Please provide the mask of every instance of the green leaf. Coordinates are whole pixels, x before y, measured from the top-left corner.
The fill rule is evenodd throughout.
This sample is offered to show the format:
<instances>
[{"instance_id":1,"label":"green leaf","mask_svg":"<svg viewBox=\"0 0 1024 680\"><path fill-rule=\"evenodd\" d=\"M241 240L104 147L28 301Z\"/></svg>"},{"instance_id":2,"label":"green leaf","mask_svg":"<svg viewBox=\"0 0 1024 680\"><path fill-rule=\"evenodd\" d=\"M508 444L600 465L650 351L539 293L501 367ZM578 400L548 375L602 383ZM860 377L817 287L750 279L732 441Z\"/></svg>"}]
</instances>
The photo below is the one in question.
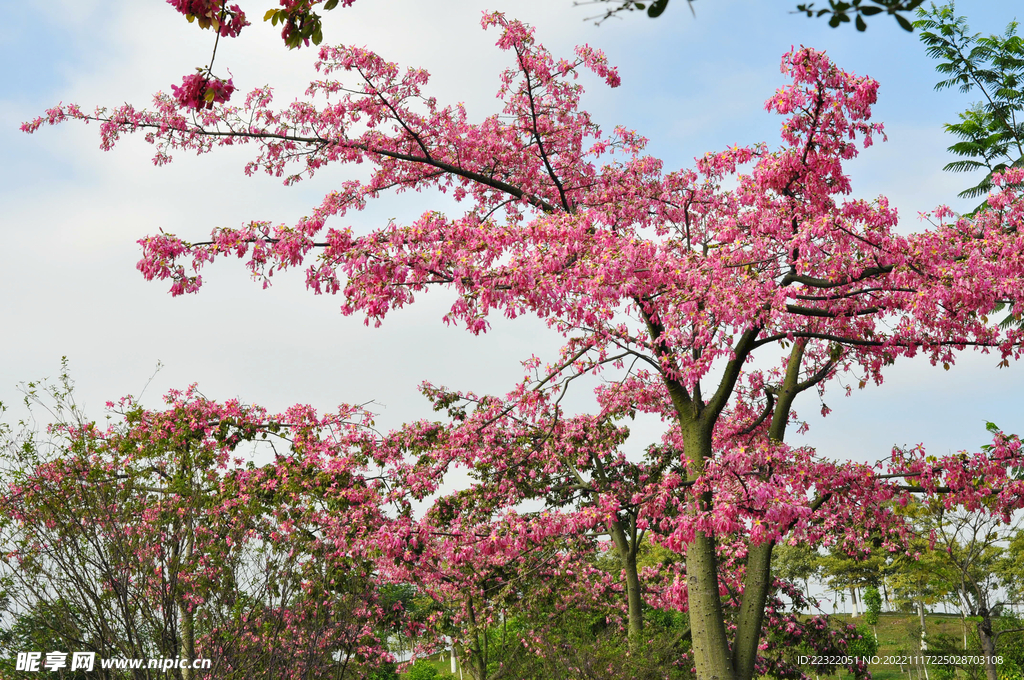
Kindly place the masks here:
<instances>
[{"instance_id":1,"label":"green leaf","mask_svg":"<svg viewBox=\"0 0 1024 680\"><path fill-rule=\"evenodd\" d=\"M338 4L340 0L328 0L324 5L323 10L333 10Z\"/></svg>"},{"instance_id":2,"label":"green leaf","mask_svg":"<svg viewBox=\"0 0 1024 680\"><path fill-rule=\"evenodd\" d=\"M277 9L269 9L265 14L263 19L265 22L270 20L275 17L277 13Z\"/></svg>"},{"instance_id":3,"label":"green leaf","mask_svg":"<svg viewBox=\"0 0 1024 680\"><path fill-rule=\"evenodd\" d=\"M859 32L862 32L866 30L867 26L863 18L859 13L856 18L856 27Z\"/></svg>"},{"instance_id":4,"label":"green leaf","mask_svg":"<svg viewBox=\"0 0 1024 680\"><path fill-rule=\"evenodd\" d=\"M914 28L911 22L903 16L899 14L894 14L898 24L907 32L913 32Z\"/></svg>"},{"instance_id":5,"label":"green leaf","mask_svg":"<svg viewBox=\"0 0 1024 680\"><path fill-rule=\"evenodd\" d=\"M657 18L662 14L667 6L669 0L655 0L647 10L648 16L652 18Z\"/></svg>"},{"instance_id":6,"label":"green leaf","mask_svg":"<svg viewBox=\"0 0 1024 680\"><path fill-rule=\"evenodd\" d=\"M963 172L972 171L976 169L985 167L984 164L976 161L966 160L958 161L947 164L943 169L947 171L956 172Z\"/></svg>"}]
</instances>

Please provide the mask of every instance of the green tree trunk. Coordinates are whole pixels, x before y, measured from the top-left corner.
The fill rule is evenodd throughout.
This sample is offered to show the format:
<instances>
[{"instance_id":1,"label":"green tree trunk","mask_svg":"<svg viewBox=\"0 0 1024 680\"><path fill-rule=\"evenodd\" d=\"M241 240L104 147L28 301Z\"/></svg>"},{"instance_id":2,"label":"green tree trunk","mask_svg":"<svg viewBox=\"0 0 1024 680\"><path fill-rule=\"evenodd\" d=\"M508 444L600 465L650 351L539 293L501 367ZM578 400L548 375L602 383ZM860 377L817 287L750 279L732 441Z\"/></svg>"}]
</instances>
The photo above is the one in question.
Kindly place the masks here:
<instances>
[{"instance_id":1,"label":"green tree trunk","mask_svg":"<svg viewBox=\"0 0 1024 680\"><path fill-rule=\"evenodd\" d=\"M720 597L715 539L697 531L693 542L686 549L686 566L692 645L697 676L701 680L739 680L734 671L724 624L724 616Z\"/></svg>"}]
</instances>

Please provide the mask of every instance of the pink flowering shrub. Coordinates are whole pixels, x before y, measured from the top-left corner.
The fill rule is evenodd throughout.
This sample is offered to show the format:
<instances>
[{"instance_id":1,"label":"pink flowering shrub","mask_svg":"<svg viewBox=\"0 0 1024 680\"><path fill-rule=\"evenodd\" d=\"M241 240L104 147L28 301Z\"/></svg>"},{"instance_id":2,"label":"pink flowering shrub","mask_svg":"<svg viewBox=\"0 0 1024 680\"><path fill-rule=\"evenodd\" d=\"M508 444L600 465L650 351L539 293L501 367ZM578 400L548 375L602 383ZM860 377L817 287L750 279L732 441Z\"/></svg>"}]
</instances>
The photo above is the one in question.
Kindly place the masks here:
<instances>
[{"instance_id":1,"label":"pink flowering shrub","mask_svg":"<svg viewBox=\"0 0 1024 680\"><path fill-rule=\"evenodd\" d=\"M383 641L391 632L370 563L355 545L342 542L371 531L381 521L374 482L361 480L358 457L344 463L345 436L360 439L365 413L344 407L333 415L319 416L304 406L276 415L232 401L215 404L193 390L169 393L165 410L149 411L126 399L114 408L118 417L104 430L89 422L53 426L50 444L4 441L4 473L0 488L0 573L20 611L35 611L64 649L96 652L100 658L210 658L214 665L208 672L216 678L356 678L393 659ZM266 436L295 447L286 459L257 466L243 461L240 449Z\"/></svg>"}]
</instances>

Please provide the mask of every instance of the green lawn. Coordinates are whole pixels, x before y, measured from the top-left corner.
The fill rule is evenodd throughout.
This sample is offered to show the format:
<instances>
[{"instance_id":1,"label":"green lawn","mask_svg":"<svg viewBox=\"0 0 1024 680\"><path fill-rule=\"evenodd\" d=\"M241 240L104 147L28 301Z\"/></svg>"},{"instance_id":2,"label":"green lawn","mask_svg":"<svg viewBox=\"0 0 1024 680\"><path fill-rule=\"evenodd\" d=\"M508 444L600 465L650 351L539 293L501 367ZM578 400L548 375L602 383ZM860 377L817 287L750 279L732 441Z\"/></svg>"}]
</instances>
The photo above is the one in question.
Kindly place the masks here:
<instances>
[{"instance_id":1,"label":"green lawn","mask_svg":"<svg viewBox=\"0 0 1024 680\"><path fill-rule=\"evenodd\" d=\"M882 613L877 626L878 651L877 656L882 658L889 657L920 655L919 620L917 615L901 613L894 614ZM957 651L962 650L963 630L961 620L957 615L929 614L925 616L927 636L933 639L939 636L947 636L952 639ZM902 672L899 665L871 664L869 668L875 680L918 680L919 667L910 668L904 666ZM852 618L848 615L832 615L834 619L866 627L863 617ZM972 621L967 621L969 643L975 625ZM850 678L850 673L843 673L841 677ZM841 676L834 675L826 677L836 678Z\"/></svg>"},{"instance_id":2,"label":"green lawn","mask_svg":"<svg viewBox=\"0 0 1024 680\"><path fill-rule=\"evenodd\" d=\"M453 677L450 672L450 661L447 653L445 653L443 662L440 659L441 654L433 654L425 659L439 671L439 678L459 678L458 671ZM471 676L465 671L463 671L463 680L472 680ZM399 674L400 677L405 678L408 674ZM423 657L417 657L418 659Z\"/></svg>"},{"instance_id":3,"label":"green lawn","mask_svg":"<svg viewBox=\"0 0 1024 680\"><path fill-rule=\"evenodd\" d=\"M882 658L917 655L919 651L919 620L916 615L883 613L876 628L879 646L877 656ZM955 615L930 614L925 617L928 637L949 636L955 642L957 650L961 649L962 639L961 619ZM918 669L905 666L902 672L899 665L876 664L868 666L875 680L918 680ZM438 671L441 678L452 678L447 654L442 662L438 653L427 658ZM834 620L865 626L863 617L852 618L848 615L839 614L831 616ZM852 676L844 671L841 675L821 676L820 680L852 680ZM969 640L975 624L968 620L968 632ZM470 680L468 673L464 673L464 680ZM925 680L922 673L919 680ZM934 680L934 674L929 679Z\"/></svg>"}]
</instances>

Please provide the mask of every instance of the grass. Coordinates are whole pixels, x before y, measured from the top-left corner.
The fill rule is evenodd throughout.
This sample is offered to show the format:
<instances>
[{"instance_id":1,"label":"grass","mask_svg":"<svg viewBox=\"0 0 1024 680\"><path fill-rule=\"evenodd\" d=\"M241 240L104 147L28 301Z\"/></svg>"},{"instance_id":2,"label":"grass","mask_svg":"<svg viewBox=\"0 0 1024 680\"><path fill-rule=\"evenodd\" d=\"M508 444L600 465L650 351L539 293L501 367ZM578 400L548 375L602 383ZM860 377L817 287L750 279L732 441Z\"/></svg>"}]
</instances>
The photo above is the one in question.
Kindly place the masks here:
<instances>
[{"instance_id":1,"label":"grass","mask_svg":"<svg viewBox=\"0 0 1024 680\"><path fill-rule=\"evenodd\" d=\"M883 659L887 657L911 656L920 654L920 634L919 619L917 615L902 613L881 613L876 627L878 643L877 656ZM933 639L937 636L947 636L953 640L957 650L962 648L962 621L957 615L929 614L925 616L927 634ZM918 669L914 668L909 675L906 667L901 671L900 665L873 664L868 666L874 680L918 680ZM438 653L427 657L428 662L438 670L440 678L458 678L458 672L453 677L450 672L450 663L446 655L442 661ZM852 618L847 614L836 614L831 617L839 622L856 624L868 628L862 617ZM820 680L852 680L852 675L847 672L829 676L820 676ZM976 624L967 622L969 640ZM469 674L464 672L464 680L469 680ZM925 680L922 673L919 680Z\"/></svg>"},{"instance_id":2,"label":"grass","mask_svg":"<svg viewBox=\"0 0 1024 680\"><path fill-rule=\"evenodd\" d=\"M881 613L876 627L878 644L877 656L883 660L887 657L914 656L920 654L920 623L917 615L902 613ZM963 631L960 617L952 614L928 614L925 618L926 634L933 639L942 636L950 638L958 651L962 649ZM902 671L900 665L872 664L868 668L875 680L917 680L919 667L911 668L904 666ZM864 621L863 616L854 619L844 613L831 617L840 621L870 628ZM973 621L967 621L968 643L975 625ZM822 676L832 678L851 678L851 674L843 672L842 675ZM923 673L920 680L924 680Z\"/></svg>"},{"instance_id":3,"label":"grass","mask_svg":"<svg viewBox=\"0 0 1024 680\"><path fill-rule=\"evenodd\" d=\"M429 664L438 670L438 677L446 679L453 678L459 678L458 672L453 676L450 672L450 662L447 653L445 653L443 662L441 659L441 653L436 653L425 658ZM463 670L463 680L472 680L471 676L468 671ZM399 677L403 678L407 677L407 674L399 674ZM418 656L418 660L424 658Z\"/></svg>"}]
</instances>

